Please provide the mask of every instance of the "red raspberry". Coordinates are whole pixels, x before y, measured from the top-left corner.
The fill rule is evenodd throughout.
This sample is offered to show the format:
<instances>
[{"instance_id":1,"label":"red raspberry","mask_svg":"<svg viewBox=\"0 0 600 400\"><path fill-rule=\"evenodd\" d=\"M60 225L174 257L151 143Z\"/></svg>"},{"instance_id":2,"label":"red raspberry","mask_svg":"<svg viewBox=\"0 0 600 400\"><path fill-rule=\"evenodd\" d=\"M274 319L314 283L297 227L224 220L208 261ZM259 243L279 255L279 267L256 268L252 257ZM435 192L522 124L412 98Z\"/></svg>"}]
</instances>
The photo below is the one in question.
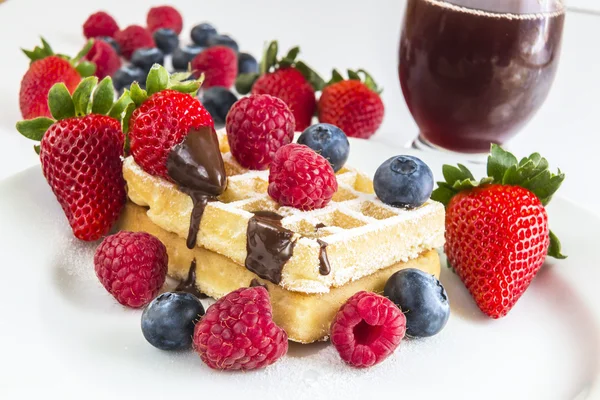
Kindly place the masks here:
<instances>
[{"instance_id":1,"label":"red raspberry","mask_svg":"<svg viewBox=\"0 0 600 400\"><path fill-rule=\"evenodd\" d=\"M268 194L282 206L291 206L305 211L326 207L338 187L334 171L329 162L323 157L305 145L295 144L289 144L282 147L275 153L270 168Z\"/></svg>"},{"instance_id":2,"label":"red raspberry","mask_svg":"<svg viewBox=\"0 0 600 400\"><path fill-rule=\"evenodd\" d=\"M181 14L174 8L170 6L158 6L150 9L147 15L147 24L148 30L152 33L161 28L171 29L179 35L181 33L183 25L183 20Z\"/></svg>"},{"instance_id":3,"label":"red raspberry","mask_svg":"<svg viewBox=\"0 0 600 400\"><path fill-rule=\"evenodd\" d=\"M88 17L83 26L83 33L86 38L93 38L102 36L113 37L119 30L118 24L116 22L113 17L105 12L101 11L93 14Z\"/></svg>"},{"instance_id":4,"label":"red raspberry","mask_svg":"<svg viewBox=\"0 0 600 400\"><path fill-rule=\"evenodd\" d=\"M209 307L204 317L195 327L193 341L195 350L199 353L203 361L211 368L221 370L251 370L265 367L273 363L288 352L288 340L286 332L275 324L272 319L272 310L267 290L263 287L241 288L225 296Z\"/></svg>"},{"instance_id":5,"label":"red raspberry","mask_svg":"<svg viewBox=\"0 0 600 400\"><path fill-rule=\"evenodd\" d=\"M148 30L138 25L132 25L116 33L114 37L120 47L122 56L128 60L129 60L134 51L140 48L150 48L155 47L155 43L151 34Z\"/></svg>"},{"instance_id":6,"label":"red raspberry","mask_svg":"<svg viewBox=\"0 0 600 400\"><path fill-rule=\"evenodd\" d=\"M95 271L101 283L115 298L120 304L134 308L140 308L149 303L158 293L165 281L167 272L168 258L166 248L160 240L146 232L133 232L121 231L116 234L106 237L97 249L94 257Z\"/></svg>"},{"instance_id":7,"label":"red raspberry","mask_svg":"<svg viewBox=\"0 0 600 400\"><path fill-rule=\"evenodd\" d=\"M96 71L94 75L101 79L107 76L111 76L121 67L121 59L117 53L111 45L102 40L95 40L93 45L89 52L86 54L85 59L96 64Z\"/></svg>"},{"instance_id":8,"label":"red raspberry","mask_svg":"<svg viewBox=\"0 0 600 400\"><path fill-rule=\"evenodd\" d=\"M286 104L281 100L275 97L267 95L253 95L241 99L232 106L226 118L226 128L228 140L232 154L243 167L251 169L262 170L268 168L275 153L280 147L289 143L294 139L295 121L292 113Z\"/></svg>"},{"instance_id":9,"label":"red raspberry","mask_svg":"<svg viewBox=\"0 0 600 400\"><path fill-rule=\"evenodd\" d=\"M203 51L194 58L191 62L191 67L197 78L202 73L206 74L202 87L206 89L215 86L220 86L228 88L232 87L235 82L238 72L238 67L237 56L234 50L225 46L214 46Z\"/></svg>"},{"instance_id":10,"label":"red raspberry","mask_svg":"<svg viewBox=\"0 0 600 400\"><path fill-rule=\"evenodd\" d=\"M357 368L370 367L386 359L397 348L405 334L406 326L406 319L399 307L385 297L372 293L361 291L352 296L340 309L332 322L330 335L332 343L344 361Z\"/></svg>"}]
</instances>

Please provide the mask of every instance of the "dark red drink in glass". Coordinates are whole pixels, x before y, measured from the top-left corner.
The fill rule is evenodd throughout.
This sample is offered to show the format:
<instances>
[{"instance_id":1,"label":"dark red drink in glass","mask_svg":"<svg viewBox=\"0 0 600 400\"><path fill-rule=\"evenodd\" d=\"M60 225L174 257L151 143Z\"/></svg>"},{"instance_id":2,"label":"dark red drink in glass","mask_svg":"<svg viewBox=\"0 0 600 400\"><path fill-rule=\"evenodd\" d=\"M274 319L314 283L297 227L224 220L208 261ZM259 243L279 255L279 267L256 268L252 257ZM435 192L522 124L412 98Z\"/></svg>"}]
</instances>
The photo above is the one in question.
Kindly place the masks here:
<instances>
[{"instance_id":1,"label":"dark red drink in glass","mask_svg":"<svg viewBox=\"0 0 600 400\"><path fill-rule=\"evenodd\" d=\"M563 3L559 0L408 0L399 51L399 75L402 89L410 111L420 128L420 138L423 142L449 150L466 153L488 152L491 143L501 144L518 132L543 103L550 89L558 64L564 19Z\"/></svg>"}]
</instances>

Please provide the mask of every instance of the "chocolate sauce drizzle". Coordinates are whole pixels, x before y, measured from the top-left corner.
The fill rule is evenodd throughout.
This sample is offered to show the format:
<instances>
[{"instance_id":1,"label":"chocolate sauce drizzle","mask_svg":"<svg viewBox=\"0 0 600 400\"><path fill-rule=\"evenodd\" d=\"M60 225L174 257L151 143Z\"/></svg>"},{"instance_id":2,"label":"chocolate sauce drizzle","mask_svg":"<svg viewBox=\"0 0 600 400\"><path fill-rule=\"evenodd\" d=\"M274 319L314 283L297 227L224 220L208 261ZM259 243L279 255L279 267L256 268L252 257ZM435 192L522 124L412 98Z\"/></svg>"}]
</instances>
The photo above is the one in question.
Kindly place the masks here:
<instances>
[{"instance_id":1,"label":"chocolate sauce drizzle","mask_svg":"<svg viewBox=\"0 0 600 400\"><path fill-rule=\"evenodd\" d=\"M260 277L278 285L281 280L282 269L285 264L292 256L295 243L292 239L294 233L281 225L282 216L274 212L268 211L255 211L253 217L249 219L247 230L247 256L245 261L245 265L247 269L255 273Z\"/></svg>"},{"instance_id":2,"label":"chocolate sauce drizzle","mask_svg":"<svg viewBox=\"0 0 600 400\"><path fill-rule=\"evenodd\" d=\"M195 296L200 299L209 297L203 293L197 288L196 283L196 260L194 259L191 263L187 278L179 283L175 290L177 292L184 292L189 293Z\"/></svg>"},{"instance_id":3,"label":"chocolate sauce drizzle","mask_svg":"<svg viewBox=\"0 0 600 400\"><path fill-rule=\"evenodd\" d=\"M259 287L257 286L263 287L268 290L268 289L267 285L262 283L255 278L253 279L252 279L250 283L250 287Z\"/></svg>"},{"instance_id":4,"label":"chocolate sauce drizzle","mask_svg":"<svg viewBox=\"0 0 600 400\"><path fill-rule=\"evenodd\" d=\"M322 228L326 227L326 225L322 223L317 223L315 226L315 231L317 231Z\"/></svg>"},{"instance_id":5,"label":"chocolate sauce drizzle","mask_svg":"<svg viewBox=\"0 0 600 400\"><path fill-rule=\"evenodd\" d=\"M319 257L319 262L320 266L319 269L319 273L322 275L328 275L331 271L330 263L329 262L327 252L326 250L328 243L320 239L317 239L317 243L318 242L320 246Z\"/></svg>"},{"instance_id":6,"label":"chocolate sauce drizzle","mask_svg":"<svg viewBox=\"0 0 600 400\"><path fill-rule=\"evenodd\" d=\"M198 129L191 128L183 142L173 147L168 156L166 165L169 177L179 185L179 189L191 197L193 204L186 246L191 249L195 247L198 233L203 213L208 202L216 200L216 197L224 192L227 182L223 160L219 148L218 139L213 127L202 127Z\"/></svg>"}]
</instances>

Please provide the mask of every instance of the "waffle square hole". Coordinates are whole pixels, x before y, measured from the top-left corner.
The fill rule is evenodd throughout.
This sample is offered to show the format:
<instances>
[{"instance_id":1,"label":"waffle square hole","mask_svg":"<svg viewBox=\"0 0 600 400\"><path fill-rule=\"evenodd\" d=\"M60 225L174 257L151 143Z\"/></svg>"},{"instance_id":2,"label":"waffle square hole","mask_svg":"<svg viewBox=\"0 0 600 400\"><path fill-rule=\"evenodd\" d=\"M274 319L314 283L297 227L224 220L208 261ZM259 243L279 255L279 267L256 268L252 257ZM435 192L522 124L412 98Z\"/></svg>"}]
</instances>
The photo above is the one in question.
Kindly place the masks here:
<instances>
[{"instance_id":1,"label":"waffle square hole","mask_svg":"<svg viewBox=\"0 0 600 400\"><path fill-rule=\"evenodd\" d=\"M382 220L393 217L397 215L396 213L388 209L374 203L369 200L361 205L361 213L369 217L376 218L374 219Z\"/></svg>"},{"instance_id":2,"label":"waffle square hole","mask_svg":"<svg viewBox=\"0 0 600 400\"><path fill-rule=\"evenodd\" d=\"M250 178L246 179L229 179L227 188L223 194L219 196L219 200L226 203L242 200L254 197L258 194L266 193L268 185L267 182L259 178Z\"/></svg>"},{"instance_id":3,"label":"waffle square hole","mask_svg":"<svg viewBox=\"0 0 600 400\"><path fill-rule=\"evenodd\" d=\"M272 211L276 212L280 206L275 202L268 198L263 198L252 201L248 201L248 202L244 204L239 206L239 208L249 212L262 211Z\"/></svg>"},{"instance_id":4,"label":"waffle square hole","mask_svg":"<svg viewBox=\"0 0 600 400\"><path fill-rule=\"evenodd\" d=\"M352 216L337 210L325 216L320 216L319 219L321 223L328 227L336 227L344 229L350 229L355 228L366 225L367 223L356 218Z\"/></svg>"},{"instance_id":5,"label":"waffle square hole","mask_svg":"<svg viewBox=\"0 0 600 400\"><path fill-rule=\"evenodd\" d=\"M357 195L356 195L351 191L345 188L341 187L339 187L337 191L335 193L332 198L333 201L338 202L346 201L351 200L357 198Z\"/></svg>"}]
</instances>

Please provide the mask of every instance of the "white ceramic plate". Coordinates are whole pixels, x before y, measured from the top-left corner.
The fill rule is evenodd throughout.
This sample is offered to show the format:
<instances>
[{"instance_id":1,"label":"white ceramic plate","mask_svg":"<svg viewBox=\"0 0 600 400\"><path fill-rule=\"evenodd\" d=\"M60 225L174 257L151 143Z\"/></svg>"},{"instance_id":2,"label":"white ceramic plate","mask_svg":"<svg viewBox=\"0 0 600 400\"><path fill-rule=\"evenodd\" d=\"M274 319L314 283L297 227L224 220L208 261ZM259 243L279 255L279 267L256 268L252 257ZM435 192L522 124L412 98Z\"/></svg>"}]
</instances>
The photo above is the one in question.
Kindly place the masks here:
<instances>
[{"instance_id":1,"label":"white ceramic plate","mask_svg":"<svg viewBox=\"0 0 600 400\"><path fill-rule=\"evenodd\" d=\"M393 356L373 369L358 371L344 365L333 347L326 343L303 345L292 344L286 357L267 369L248 373L222 373L210 371L193 352L168 353L157 350L145 342L140 330L140 312L126 309L116 303L99 284L93 272L92 257L95 244L82 244L72 237L64 216L38 168L32 168L0 183L0 240L3 290L0 305L0 398L13 399L43 394L53 397L152 399L186 396L201 399L255 398L372 399L377 393L390 392L397 399L459 398L464 399L565 399L596 398L590 391L598 389L600 350L600 268L597 247L600 236L600 220L573 204L557 198L549 208L551 226L561 239L569 259L559 262L550 259L510 314L502 320L491 320L481 314L456 276L443 266L442 281L449 294L453 313L444 331L437 336L426 340L405 340ZM352 144L351 164L370 173L386 158L406 151L375 143L354 140ZM436 174L440 174L442 161L438 155L420 154Z\"/></svg>"}]
</instances>

